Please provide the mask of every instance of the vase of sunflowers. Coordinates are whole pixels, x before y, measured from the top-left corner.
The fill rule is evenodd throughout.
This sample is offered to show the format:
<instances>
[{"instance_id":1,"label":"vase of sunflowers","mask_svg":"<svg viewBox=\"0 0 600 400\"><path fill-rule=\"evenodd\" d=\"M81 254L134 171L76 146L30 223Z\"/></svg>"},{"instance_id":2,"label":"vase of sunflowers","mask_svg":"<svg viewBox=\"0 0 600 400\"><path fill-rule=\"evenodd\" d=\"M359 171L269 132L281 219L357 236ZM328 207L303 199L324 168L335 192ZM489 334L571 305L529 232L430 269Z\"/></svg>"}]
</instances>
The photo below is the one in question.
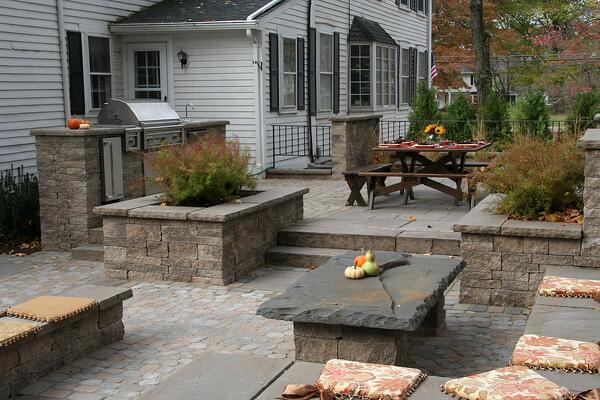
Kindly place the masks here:
<instances>
[{"instance_id":1,"label":"vase of sunflowers","mask_svg":"<svg viewBox=\"0 0 600 400\"><path fill-rule=\"evenodd\" d=\"M428 144L435 144L440 143L443 139L446 133L446 129L442 125L430 124L425 127L424 132Z\"/></svg>"}]
</instances>

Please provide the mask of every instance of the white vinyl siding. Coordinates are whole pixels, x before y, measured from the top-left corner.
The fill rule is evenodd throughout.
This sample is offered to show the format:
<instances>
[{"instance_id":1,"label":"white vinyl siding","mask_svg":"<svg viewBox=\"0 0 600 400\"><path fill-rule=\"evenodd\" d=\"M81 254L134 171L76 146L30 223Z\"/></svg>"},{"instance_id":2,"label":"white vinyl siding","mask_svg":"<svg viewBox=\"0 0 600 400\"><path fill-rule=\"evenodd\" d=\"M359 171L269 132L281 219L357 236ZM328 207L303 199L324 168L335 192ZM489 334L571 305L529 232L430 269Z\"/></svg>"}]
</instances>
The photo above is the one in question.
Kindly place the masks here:
<instances>
[{"instance_id":1,"label":"white vinyl siding","mask_svg":"<svg viewBox=\"0 0 600 400\"><path fill-rule=\"evenodd\" d=\"M35 171L35 140L29 133L31 129L38 128L64 126L65 122L61 61L56 2L52 0L1 0L0 5L0 169L23 165L30 171ZM63 6L65 29L86 33L92 36L109 36L108 24L154 3L159 0L135 0L131 1L119 0L63 0ZM113 81L121 81L122 77L116 77L116 67L113 72ZM118 43L113 43L114 54L119 53Z\"/></svg>"}]
</instances>

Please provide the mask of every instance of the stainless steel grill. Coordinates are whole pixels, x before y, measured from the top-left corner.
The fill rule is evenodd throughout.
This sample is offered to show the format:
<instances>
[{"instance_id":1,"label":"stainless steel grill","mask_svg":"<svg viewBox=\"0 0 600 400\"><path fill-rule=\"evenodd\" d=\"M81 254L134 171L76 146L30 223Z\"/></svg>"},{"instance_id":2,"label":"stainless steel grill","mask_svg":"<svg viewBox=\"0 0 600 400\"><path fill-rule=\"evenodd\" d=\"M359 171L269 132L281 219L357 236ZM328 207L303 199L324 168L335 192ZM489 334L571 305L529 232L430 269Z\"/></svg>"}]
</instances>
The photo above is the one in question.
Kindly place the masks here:
<instances>
[{"instance_id":1,"label":"stainless steel grill","mask_svg":"<svg viewBox=\"0 0 600 400\"><path fill-rule=\"evenodd\" d=\"M184 125L179 116L168 103L155 100L128 100L110 99L103 107L98 116L98 124L103 125L112 125L125 126L125 151L144 150L152 150L163 146L183 143Z\"/></svg>"}]
</instances>

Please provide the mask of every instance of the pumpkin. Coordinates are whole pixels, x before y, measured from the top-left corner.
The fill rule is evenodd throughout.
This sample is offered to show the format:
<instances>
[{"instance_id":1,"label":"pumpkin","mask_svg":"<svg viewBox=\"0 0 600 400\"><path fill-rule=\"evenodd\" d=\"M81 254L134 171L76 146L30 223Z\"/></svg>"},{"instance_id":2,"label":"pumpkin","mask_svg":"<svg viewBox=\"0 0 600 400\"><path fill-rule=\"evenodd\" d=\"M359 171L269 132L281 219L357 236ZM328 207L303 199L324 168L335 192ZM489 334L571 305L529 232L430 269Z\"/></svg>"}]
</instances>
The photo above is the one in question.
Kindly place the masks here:
<instances>
[{"instance_id":1,"label":"pumpkin","mask_svg":"<svg viewBox=\"0 0 600 400\"><path fill-rule=\"evenodd\" d=\"M360 279L364 278L365 274L363 270L360 268L355 267L357 266L351 266L346 268L344 274L346 278L351 279Z\"/></svg>"},{"instance_id":2,"label":"pumpkin","mask_svg":"<svg viewBox=\"0 0 600 400\"><path fill-rule=\"evenodd\" d=\"M354 261L354 265L358 267L362 267L362 266L367 260L365 256L366 255L360 255L356 257L355 257Z\"/></svg>"},{"instance_id":3,"label":"pumpkin","mask_svg":"<svg viewBox=\"0 0 600 400\"><path fill-rule=\"evenodd\" d=\"M67 120L67 127L70 129L77 129L80 127L81 121L81 120L75 118L71 118Z\"/></svg>"},{"instance_id":4,"label":"pumpkin","mask_svg":"<svg viewBox=\"0 0 600 400\"><path fill-rule=\"evenodd\" d=\"M86 123L81 123L79 127L79 129L89 129L91 127L90 124Z\"/></svg>"}]
</instances>

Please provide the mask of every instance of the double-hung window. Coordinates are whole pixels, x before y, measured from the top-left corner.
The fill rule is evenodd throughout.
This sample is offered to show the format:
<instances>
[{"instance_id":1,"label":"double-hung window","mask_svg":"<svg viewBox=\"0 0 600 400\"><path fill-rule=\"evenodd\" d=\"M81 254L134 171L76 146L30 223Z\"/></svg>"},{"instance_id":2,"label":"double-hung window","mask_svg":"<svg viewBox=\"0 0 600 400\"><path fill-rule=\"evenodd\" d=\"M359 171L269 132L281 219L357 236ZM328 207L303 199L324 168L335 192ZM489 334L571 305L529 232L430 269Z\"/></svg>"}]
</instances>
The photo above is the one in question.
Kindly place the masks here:
<instances>
[{"instance_id":1,"label":"double-hung window","mask_svg":"<svg viewBox=\"0 0 600 400\"><path fill-rule=\"evenodd\" d=\"M419 52L418 55L418 82L420 86L423 82L427 82L427 72L428 74L427 68L428 64L427 59L427 53L425 52Z\"/></svg>"},{"instance_id":2,"label":"double-hung window","mask_svg":"<svg viewBox=\"0 0 600 400\"><path fill-rule=\"evenodd\" d=\"M318 103L320 112L331 112L333 109L333 70L333 35L320 32L319 39L319 99Z\"/></svg>"},{"instance_id":3,"label":"double-hung window","mask_svg":"<svg viewBox=\"0 0 600 400\"><path fill-rule=\"evenodd\" d=\"M377 104L377 108L384 108L394 106L396 102L396 49L391 47L376 45L376 82Z\"/></svg>"},{"instance_id":4,"label":"double-hung window","mask_svg":"<svg viewBox=\"0 0 600 400\"><path fill-rule=\"evenodd\" d=\"M419 12L425 12L425 1L427 0L417 0L417 8Z\"/></svg>"},{"instance_id":5,"label":"double-hung window","mask_svg":"<svg viewBox=\"0 0 600 400\"><path fill-rule=\"evenodd\" d=\"M402 91L402 103L408 104L410 100L410 49L403 47L401 55L401 77L402 83L401 81Z\"/></svg>"},{"instance_id":6,"label":"double-hung window","mask_svg":"<svg viewBox=\"0 0 600 400\"><path fill-rule=\"evenodd\" d=\"M90 79L91 109L99 109L111 96L111 64L109 39L104 37L93 37L91 35L88 39L89 65Z\"/></svg>"},{"instance_id":7,"label":"double-hung window","mask_svg":"<svg viewBox=\"0 0 600 400\"><path fill-rule=\"evenodd\" d=\"M282 74L282 101L281 105L283 109L293 109L297 107L297 43L296 39L290 38L283 38L282 45L282 69L281 67Z\"/></svg>"},{"instance_id":8,"label":"double-hung window","mask_svg":"<svg viewBox=\"0 0 600 400\"><path fill-rule=\"evenodd\" d=\"M371 53L371 46L368 44L351 44L350 67L350 103L351 107L369 107L372 105L371 100L371 84L372 80Z\"/></svg>"}]
</instances>

